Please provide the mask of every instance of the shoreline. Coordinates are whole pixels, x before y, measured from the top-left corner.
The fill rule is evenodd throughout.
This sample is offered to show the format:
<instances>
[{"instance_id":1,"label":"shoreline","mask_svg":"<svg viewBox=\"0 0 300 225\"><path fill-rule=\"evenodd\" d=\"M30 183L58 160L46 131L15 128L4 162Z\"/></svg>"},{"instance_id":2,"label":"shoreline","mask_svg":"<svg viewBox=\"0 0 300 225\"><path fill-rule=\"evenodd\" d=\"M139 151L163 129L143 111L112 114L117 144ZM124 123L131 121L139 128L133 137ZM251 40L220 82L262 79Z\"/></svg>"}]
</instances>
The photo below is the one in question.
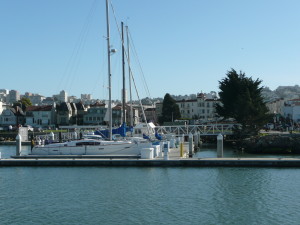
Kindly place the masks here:
<instances>
[{"instance_id":1,"label":"shoreline","mask_svg":"<svg viewBox=\"0 0 300 225\"><path fill-rule=\"evenodd\" d=\"M275 134L271 134L262 136L254 136L244 140L242 140L239 147L244 148L245 152L257 154L300 154L300 135L299 133L285 134L273 133Z\"/></svg>"}]
</instances>

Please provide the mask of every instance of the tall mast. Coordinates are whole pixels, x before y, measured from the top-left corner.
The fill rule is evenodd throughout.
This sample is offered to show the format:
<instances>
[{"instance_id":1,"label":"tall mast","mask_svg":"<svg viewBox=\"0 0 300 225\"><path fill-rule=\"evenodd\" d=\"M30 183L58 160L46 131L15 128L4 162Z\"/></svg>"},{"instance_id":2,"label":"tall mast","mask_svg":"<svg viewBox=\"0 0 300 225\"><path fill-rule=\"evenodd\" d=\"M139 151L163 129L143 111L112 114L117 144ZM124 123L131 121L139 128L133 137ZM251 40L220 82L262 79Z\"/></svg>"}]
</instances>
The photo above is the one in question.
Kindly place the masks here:
<instances>
[{"instance_id":1,"label":"tall mast","mask_svg":"<svg viewBox=\"0 0 300 225\"><path fill-rule=\"evenodd\" d=\"M122 101L123 117L123 123L126 123L126 114L125 103L126 99L125 97L126 93L125 88L125 56L124 39L124 25L122 21L121 23L122 40L122 66L123 78L123 82L122 97Z\"/></svg>"},{"instance_id":2,"label":"tall mast","mask_svg":"<svg viewBox=\"0 0 300 225\"><path fill-rule=\"evenodd\" d=\"M130 100L130 126L133 127L133 115L132 98L131 81L131 75L130 58L130 54L129 41L128 26L126 26L127 42L127 55L129 75L129 84Z\"/></svg>"},{"instance_id":3,"label":"tall mast","mask_svg":"<svg viewBox=\"0 0 300 225\"><path fill-rule=\"evenodd\" d=\"M109 18L109 0L106 0L106 13L107 31L107 45L108 63L108 78L109 84L108 82L109 96L108 110L109 116L109 140L112 140L112 106L111 101L112 103L111 94L111 72L110 53L111 55L110 46L110 35Z\"/></svg>"}]
</instances>

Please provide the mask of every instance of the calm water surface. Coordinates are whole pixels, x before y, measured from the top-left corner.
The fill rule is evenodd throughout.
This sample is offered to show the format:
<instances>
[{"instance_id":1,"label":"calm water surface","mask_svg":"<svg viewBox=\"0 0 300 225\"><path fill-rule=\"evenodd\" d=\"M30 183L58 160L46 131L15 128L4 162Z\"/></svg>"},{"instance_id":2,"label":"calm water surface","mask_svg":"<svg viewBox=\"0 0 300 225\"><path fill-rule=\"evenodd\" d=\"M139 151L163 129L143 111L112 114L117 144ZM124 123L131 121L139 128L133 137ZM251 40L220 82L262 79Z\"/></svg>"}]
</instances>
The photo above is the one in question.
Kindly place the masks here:
<instances>
[{"instance_id":1,"label":"calm water surface","mask_svg":"<svg viewBox=\"0 0 300 225\"><path fill-rule=\"evenodd\" d=\"M247 168L129 168L73 167L2 167L0 171L0 224L122 224L299 224L300 218L300 191L299 169Z\"/></svg>"}]
</instances>

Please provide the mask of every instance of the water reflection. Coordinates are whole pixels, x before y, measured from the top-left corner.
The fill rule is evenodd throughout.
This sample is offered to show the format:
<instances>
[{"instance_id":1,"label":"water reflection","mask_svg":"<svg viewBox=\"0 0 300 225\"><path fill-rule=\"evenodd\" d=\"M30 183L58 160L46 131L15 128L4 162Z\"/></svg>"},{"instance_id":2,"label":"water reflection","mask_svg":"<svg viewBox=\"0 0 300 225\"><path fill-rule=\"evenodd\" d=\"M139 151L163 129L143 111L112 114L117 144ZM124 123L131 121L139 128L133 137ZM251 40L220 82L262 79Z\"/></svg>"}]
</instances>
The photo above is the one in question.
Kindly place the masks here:
<instances>
[{"instance_id":1,"label":"water reflection","mask_svg":"<svg viewBox=\"0 0 300 225\"><path fill-rule=\"evenodd\" d=\"M16 146L14 145L0 145L1 158L10 158L11 156L16 155ZM23 145L21 149L21 155L27 155L31 148L31 146Z\"/></svg>"}]
</instances>

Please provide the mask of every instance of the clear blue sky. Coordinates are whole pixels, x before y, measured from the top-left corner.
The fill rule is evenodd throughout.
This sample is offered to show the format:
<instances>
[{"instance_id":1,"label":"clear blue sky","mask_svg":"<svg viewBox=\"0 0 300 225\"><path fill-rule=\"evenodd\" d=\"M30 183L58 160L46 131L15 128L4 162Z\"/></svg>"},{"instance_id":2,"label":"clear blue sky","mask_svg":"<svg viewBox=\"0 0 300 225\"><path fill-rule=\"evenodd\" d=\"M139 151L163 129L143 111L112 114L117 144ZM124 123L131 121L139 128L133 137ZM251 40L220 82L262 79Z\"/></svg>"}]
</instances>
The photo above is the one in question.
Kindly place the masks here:
<instances>
[{"instance_id":1,"label":"clear blue sky","mask_svg":"<svg viewBox=\"0 0 300 225\"><path fill-rule=\"evenodd\" d=\"M226 72L232 68L245 72L247 76L263 80L263 84L273 90L279 86L300 84L300 0L254 0L250 1L232 0L162 0L143 1L139 0L113 0L113 4L118 22L122 20L128 24L136 51L150 92L149 96L141 81L142 77L136 59L132 57L132 65L138 88L141 97L163 97L167 93L176 95L193 94L200 92L218 91L218 82L225 77ZM93 98L107 99L107 64L106 53L105 0L0 0L0 88L19 90L23 95L26 91L51 96L65 90L69 95L92 94ZM121 45L113 16L111 12L111 43L118 51L112 58L113 98L121 98Z\"/></svg>"}]
</instances>

